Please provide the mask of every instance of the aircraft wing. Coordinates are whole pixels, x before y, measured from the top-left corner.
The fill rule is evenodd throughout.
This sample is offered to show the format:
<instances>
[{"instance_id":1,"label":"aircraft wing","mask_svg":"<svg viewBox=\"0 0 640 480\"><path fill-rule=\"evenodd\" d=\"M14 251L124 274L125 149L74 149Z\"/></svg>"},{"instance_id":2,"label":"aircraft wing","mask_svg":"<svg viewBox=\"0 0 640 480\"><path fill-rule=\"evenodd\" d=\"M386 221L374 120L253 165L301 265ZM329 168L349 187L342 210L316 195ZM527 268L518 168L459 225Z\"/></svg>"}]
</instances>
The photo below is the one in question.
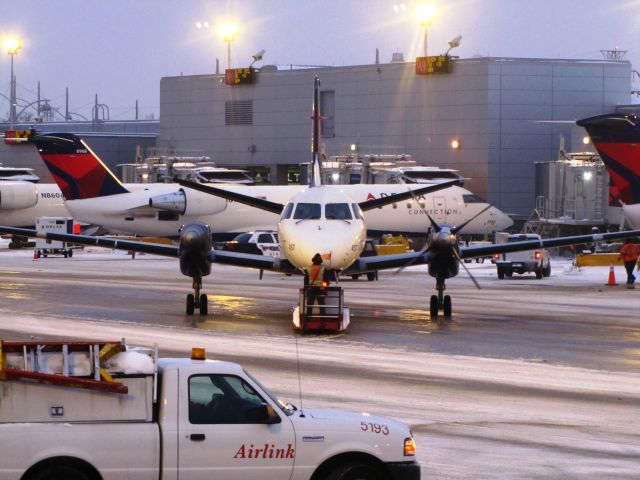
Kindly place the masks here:
<instances>
[{"instance_id":1,"label":"aircraft wing","mask_svg":"<svg viewBox=\"0 0 640 480\"><path fill-rule=\"evenodd\" d=\"M301 272L292 265L288 260L284 259L276 258L272 256L251 254L237 252L233 252L221 250L212 250L209 254L209 259L212 263L216 263L248 268L254 268L264 270L269 270L286 273L296 274Z\"/></svg>"},{"instance_id":2,"label":"aircraft wing","mask_svg":"<svg viewBox=\"0 0 640 480\"><path fill-rule=\"evenodd\" d=\"M457 179L451 181L443 182L412 190L408 188L407 192L404 192L383 197L377 199L360 202L359 206L362 211L366 211L381 207L401 201L427 194L454 186L460 186L464 183L463 180Z\"/></svg>"},{"instance_id":3,"label":"aircraft wing","mask_svg":"<svg viewBox=\"0 0 640 480\"><path fill-rule=\"evenodd\" d=\"M62 241L91 246L96 246L120 250L132 251L170 257L179 257L179 250L177 246L117 239L109 237L67 234L48 232L39 232L35 230L9 227L0 227L0 234L8 234L40 238L48 240ZM248 268L254 268L264 270L271 270L286 273L300 273L292 264L285 259L281 259L270 256L250 254L217 250L212 250L208 255L209 262Z\"/></svg>"},{"instance_id":4,"label":"aircraft wing","mask_svg":"<svg viewBox=\"0 0 640 480\"><path fill-rule=\"evenodd\" d=\"M404 267L408 265L415 265L428 264L431 259L431 252L407 252L407 253L388 255L371 256L367 257L361 257L342 273L347 275L360 273L367 271L375 270L394 269Z\"/></svg>"},{"instance_id":5,"label":"aircraft wing","mask_svg":"<svg viewBox=\"0 0 640 480\"><path fill-rule=\"evenodd\" d=\"M229 191L219 188L177 178L174 178L173 181L185 187L189 188L222 198L244 204L279 215L281 214L285 206L282 204L258 198L248 195L241 194Z\"/></svg>"},{"instance_id":6,"label":"aircraft wing","mask_svg":"<svg viewBox=\"0 0 640 480\"><path fill-rule=\"evenodd\" d=\"M488 246L460 247L460 258L467 258L478 257L511 252L530 250L538 248L548 248L589 243L607 240L612 240L640 236L640 230L627 231L597 234L582 235L578 236L549 238L540 240L530 240L510 243L496 244Z\"/></svg>"},{"instance_id":7,"label":"aircraft wing","mask_svg":"<svg viewBox=\"0 0 640 480\"><path fill-rule=\"evenodd\" d=\"M5 234L18 235L28 237L34 237L49 240L62 241L91 246L96 246L115 249L139 252L171 257L178 257L178 248L177 246L117 239L110 237L68 234L49 232L41 232L31 229L27 229L7 227L0 227L0 234Z\"/></svg>"}]
</instances>

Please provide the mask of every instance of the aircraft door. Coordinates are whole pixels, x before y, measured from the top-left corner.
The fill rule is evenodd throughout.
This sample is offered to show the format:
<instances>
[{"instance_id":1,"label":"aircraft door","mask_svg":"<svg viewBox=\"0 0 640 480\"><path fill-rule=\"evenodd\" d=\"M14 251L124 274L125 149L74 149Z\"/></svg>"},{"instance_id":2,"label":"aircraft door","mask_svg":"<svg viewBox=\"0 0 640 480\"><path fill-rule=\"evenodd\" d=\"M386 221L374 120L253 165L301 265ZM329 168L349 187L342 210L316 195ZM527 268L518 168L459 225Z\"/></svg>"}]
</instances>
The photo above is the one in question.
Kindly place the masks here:
<instances>
[{"instance_id":1,"label":"aircraft door","mask_svg":"<svg viewBox=\"0 0 640 480\"><path fill-rule=\"evenodd\" d=\"M178 462L180 479L211 480L243 480L248 478L262 480L289 478L292 471L295 453L295 436L290 419L281 410L275 410L282 421L271 424L251 420L251 411L263 404L270 404L249 384L241 377L228 374L199 374L188 377L188 402L181 402L179 406Z\"/></svg>"},{"instance_id":2,"label":"aircraft door","mask_svg":"<svg viewBox=\"0 0 640 480\"><path fill-rule=\"evenodd\" d=\"M433 212L431 216L435 219L434 220L440 224L447 222L446 205L446 201L445 197L439 196L433 196Z\"/></svg>"}]
</instances>

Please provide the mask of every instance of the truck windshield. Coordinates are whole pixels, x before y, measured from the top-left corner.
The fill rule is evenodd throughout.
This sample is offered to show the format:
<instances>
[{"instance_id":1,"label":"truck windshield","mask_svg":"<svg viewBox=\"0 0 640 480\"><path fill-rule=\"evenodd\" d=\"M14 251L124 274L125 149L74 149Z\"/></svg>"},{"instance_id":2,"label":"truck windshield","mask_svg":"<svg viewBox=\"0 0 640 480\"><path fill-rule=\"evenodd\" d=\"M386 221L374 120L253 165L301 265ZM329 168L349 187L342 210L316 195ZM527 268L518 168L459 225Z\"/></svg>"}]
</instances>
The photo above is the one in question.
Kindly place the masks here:
<instances>
[{"instance_id":1,"label":"truck windshield","mask_svg":"<svg viewBox=\"0 0 640 480\"><path fill-rule=\"evenodd\" d=\"M284 402L279 399L268 389L260 382L246 370L243 369L244 373L275 403L287 416L291 416L297 409L294 405Z\"/></svg>"}]
</instances>

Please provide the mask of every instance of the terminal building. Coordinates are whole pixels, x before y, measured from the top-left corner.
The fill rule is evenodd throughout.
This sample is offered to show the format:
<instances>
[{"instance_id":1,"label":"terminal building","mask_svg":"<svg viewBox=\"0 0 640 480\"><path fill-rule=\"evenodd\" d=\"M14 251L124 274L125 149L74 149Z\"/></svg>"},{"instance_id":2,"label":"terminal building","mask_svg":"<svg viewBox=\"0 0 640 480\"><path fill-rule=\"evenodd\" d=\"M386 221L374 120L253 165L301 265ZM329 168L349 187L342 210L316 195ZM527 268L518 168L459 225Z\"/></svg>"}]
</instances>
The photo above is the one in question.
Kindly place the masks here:
<instances>
[{"instance_id":1,"label":"terminal building","mask_svg":"<svg viewBox=\"0 0 640 480\"><path fill-rule=\"evenodd\" d=\"M252 83L232 85L225 83L225 75L205 75L161 78L159 147L169 149L194 149L203 152L219 165L231 167L269 166L272 183L286 183L288 171L309 160L311 102L314 75L321 79L322 139L326 156L345 154L351 147L364 154L409 154L420 164L457 169L465 177L469 177L468 188L508 213L526 218L536 205L535 162L556 159L562 141L567 151L584 151L584 131L571 121L616 110L616 106L630 104L631 64L624 61L531 59L484 57L452 60L450 73L417 75L415 62L398 62L358 66L284 70L266 65L254 74Z\"/></svg>"},{"instance_id":2,"label":"terminal building","mask_svg":"<svg viewBox=\"0 0 640 480\"><path fill-rule=\"evenodd\" d=\"M451 60L449 72L436 74L417 74L415 62L396 62L367 65L283 70L267 65L254 72L250 83L228 85L223 74L165 77L160 80L160 120L38 123L35 128L43 132L69 131L81 135L115 173L117 164L132 163L151 150L166 152L187 152L208 157L220 167L247 168L278 185L296 180L301 164L310 160L311 108L314 76L321 79L322 143L326 157L355 153L365 155L409 155L419 164L454 169L467 178L466 187L516 218L526 219L540 201L540 184L536 190L536 163L563 158L558 152L583 152L594 148L582 143L586 133L573 122L578 119L629 108L632 70L629 61L533 59L483 57ZM52 180L32 145L0 145L0 162L7 166L32 167L45 183ZM31 128L22 123L15 128ZM8 124L0 124L2 130L8 129Z\"/></svg>"}]
</instances>

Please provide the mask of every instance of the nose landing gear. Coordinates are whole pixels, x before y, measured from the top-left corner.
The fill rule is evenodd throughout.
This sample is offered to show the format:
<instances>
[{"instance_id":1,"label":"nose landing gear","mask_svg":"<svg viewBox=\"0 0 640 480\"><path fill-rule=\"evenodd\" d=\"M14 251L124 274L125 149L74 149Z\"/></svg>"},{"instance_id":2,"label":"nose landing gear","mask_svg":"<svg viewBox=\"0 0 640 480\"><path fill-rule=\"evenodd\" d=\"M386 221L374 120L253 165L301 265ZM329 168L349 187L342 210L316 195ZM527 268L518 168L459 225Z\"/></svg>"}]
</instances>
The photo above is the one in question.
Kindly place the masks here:
<instances>
[{"instance_id":1,"label":"nose landing gear","mask_svg":"<svg viewBox=\"0 0 640 480\"><path fill-rule=\"evenodd\" d=\"M444 318L450 318L452 314L452 301L450 295L444 295L445 285L445 280L441 278L437 278L436 283L437 295L432 295L430 299L430 314L432 319L437 319L439 314L439 310L442 310Z\"/></svg>"},{"instance_id":2,"label":"nose landing gear","mask_svg":"<svg viewBox=\"0 0 640 480\"><path fill-rule=\"evenodd\" d=\"M196 308L199 310L200 315L207 315L208 311L208 299L206 294L199 294L202 286L202 280L198 277L193 277L193 285L194 293L187 294L186 303L186 315L193 315Z\"/></svg>"}]
</instances>

